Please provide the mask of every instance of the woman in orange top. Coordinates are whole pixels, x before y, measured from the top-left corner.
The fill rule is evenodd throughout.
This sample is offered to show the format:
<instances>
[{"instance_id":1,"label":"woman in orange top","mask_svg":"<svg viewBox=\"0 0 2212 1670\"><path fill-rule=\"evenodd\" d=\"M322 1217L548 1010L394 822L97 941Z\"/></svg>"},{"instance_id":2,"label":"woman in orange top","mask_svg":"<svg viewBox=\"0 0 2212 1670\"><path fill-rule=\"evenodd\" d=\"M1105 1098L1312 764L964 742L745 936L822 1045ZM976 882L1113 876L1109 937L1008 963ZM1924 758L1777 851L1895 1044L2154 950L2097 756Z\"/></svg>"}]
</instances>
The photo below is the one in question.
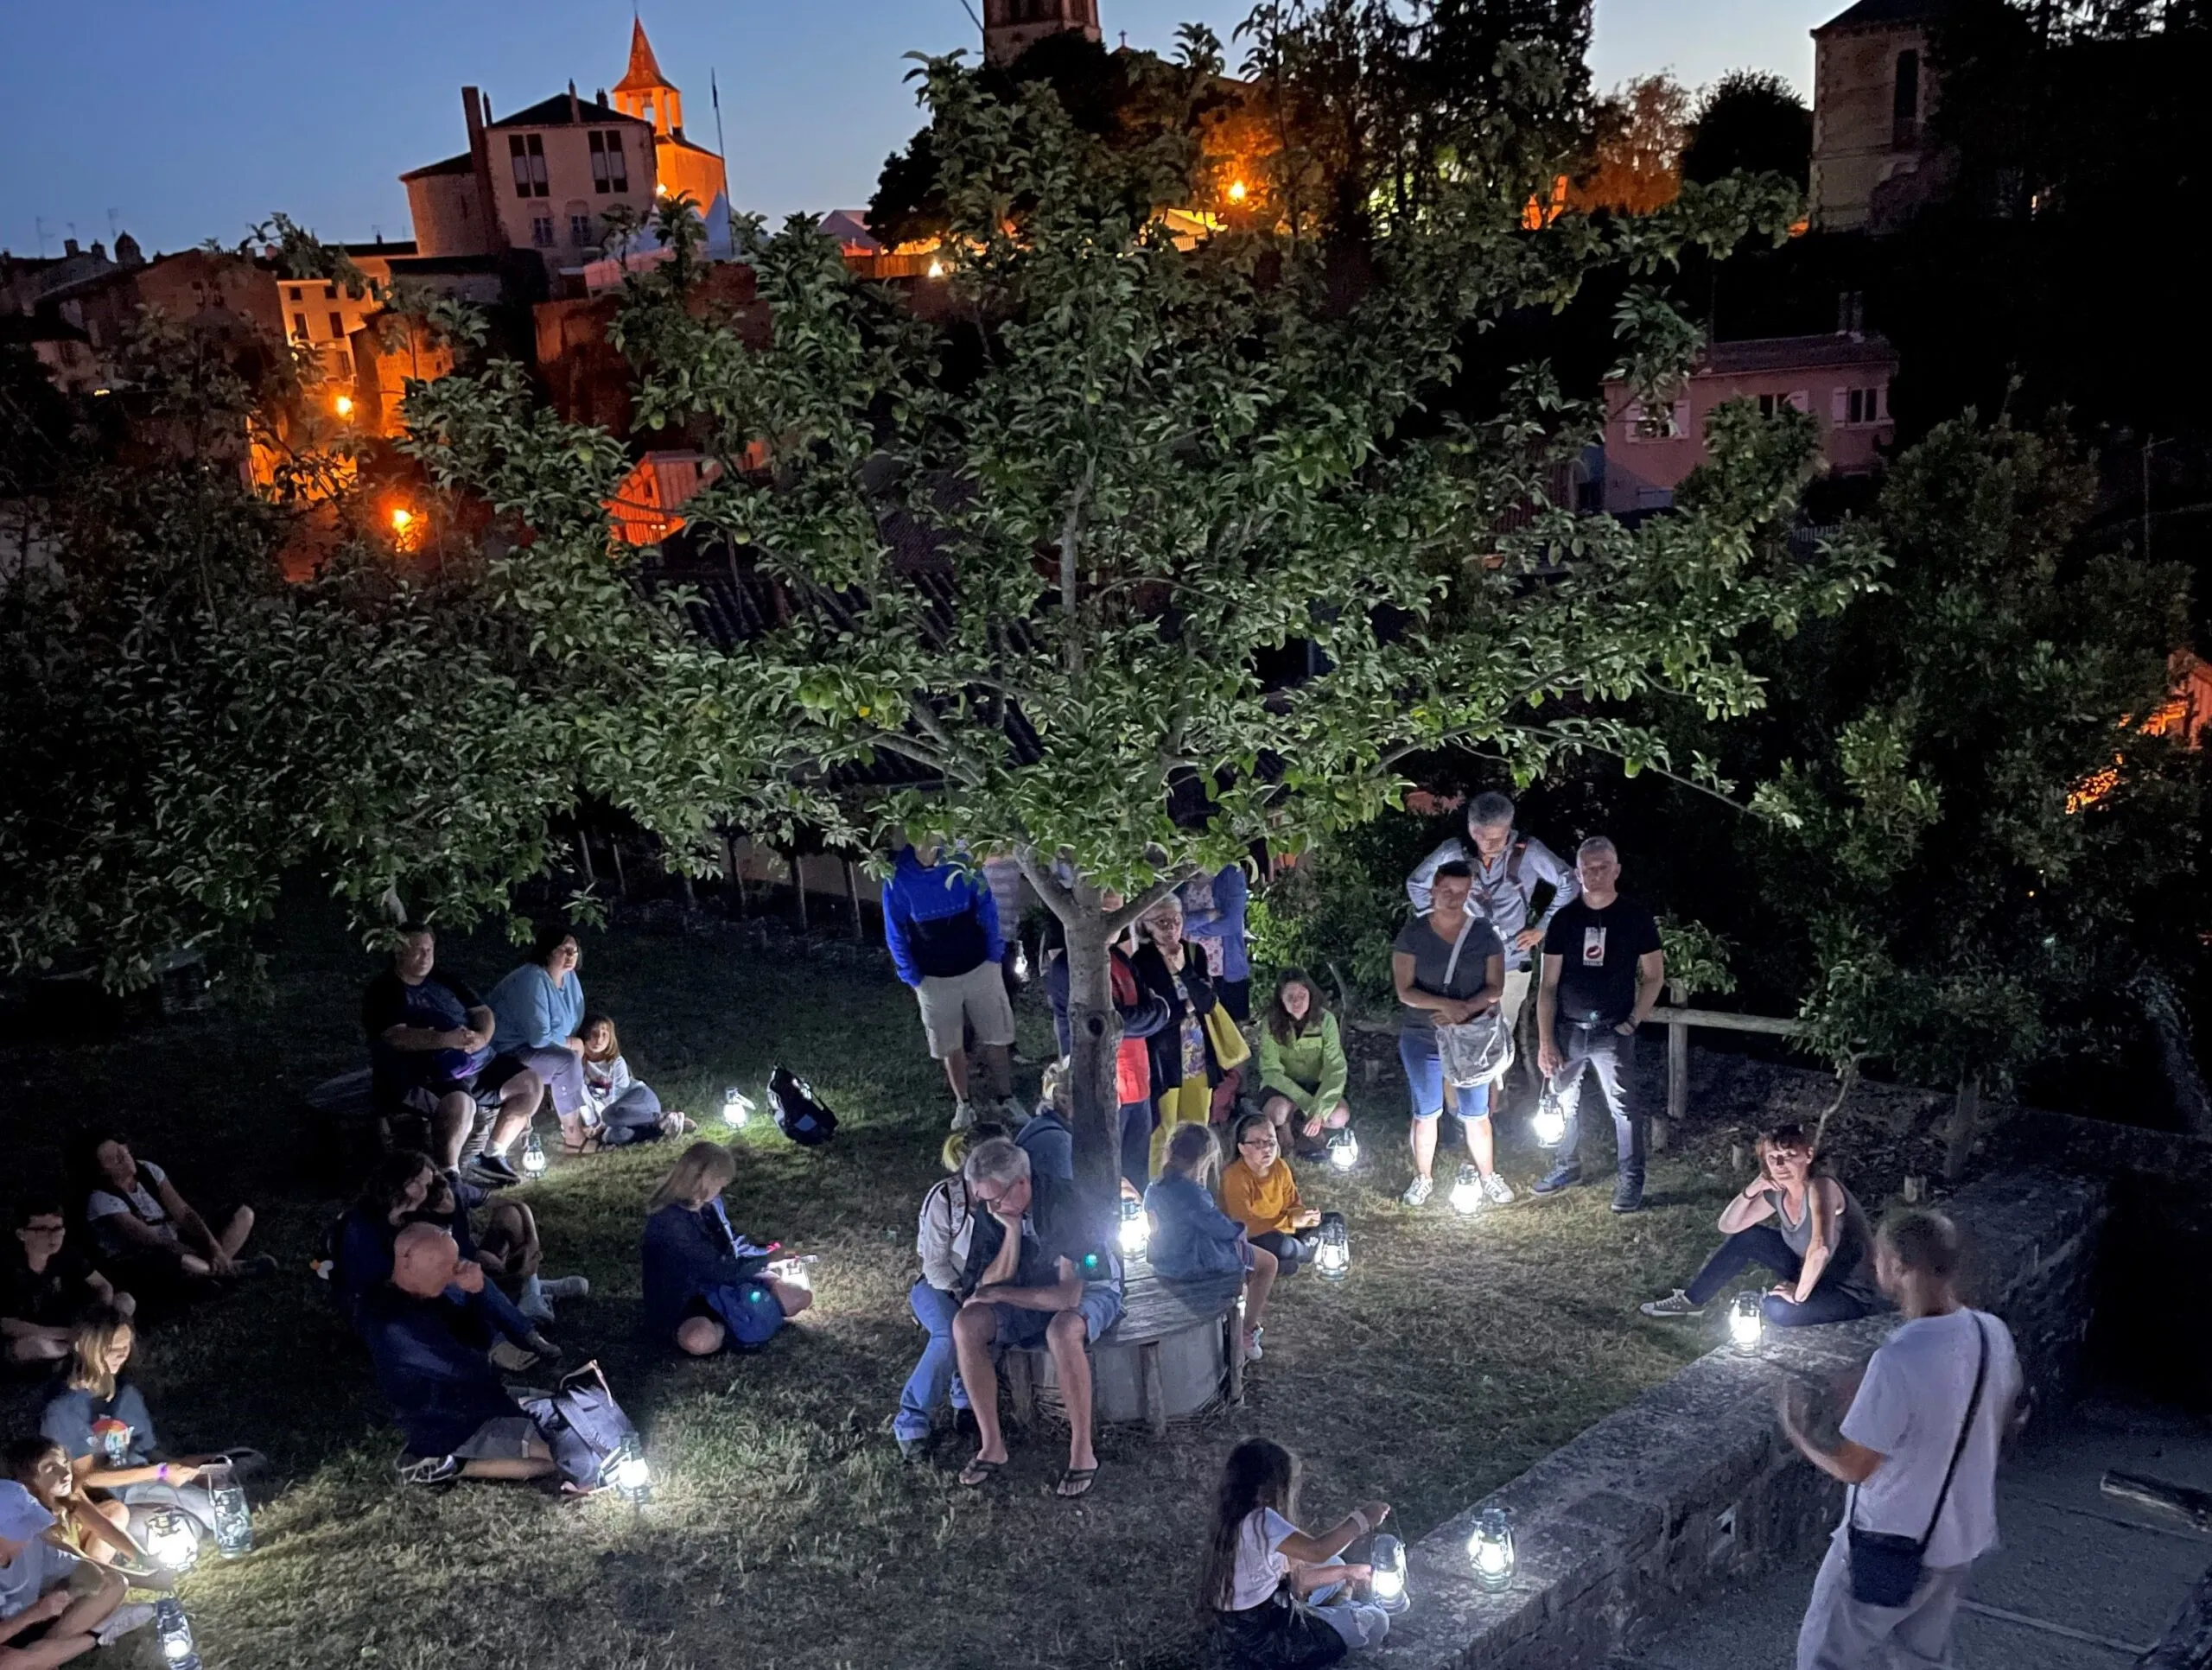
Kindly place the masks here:
<instances>
[{"instance_id":1,"label":"woman in orange top","mask_svg":"<svg viewBox=\"0 0 2212 1670\"><path fill-rule=\"evenodd\" d=\"M1221 1206L1225 1213L1245 1226L1250 1242L1274 1254L1285 1277L1311 1258L1311 1249L1297 1234L1319 1223L1321 1213L1305 1206L1288 1164L1282 1159L1275 1126L1266 1114L1250 1114L1237 1121L1235 1129L1236 1156L1224 1169L1220 1186Z\"/></svg>"}]
</instances>

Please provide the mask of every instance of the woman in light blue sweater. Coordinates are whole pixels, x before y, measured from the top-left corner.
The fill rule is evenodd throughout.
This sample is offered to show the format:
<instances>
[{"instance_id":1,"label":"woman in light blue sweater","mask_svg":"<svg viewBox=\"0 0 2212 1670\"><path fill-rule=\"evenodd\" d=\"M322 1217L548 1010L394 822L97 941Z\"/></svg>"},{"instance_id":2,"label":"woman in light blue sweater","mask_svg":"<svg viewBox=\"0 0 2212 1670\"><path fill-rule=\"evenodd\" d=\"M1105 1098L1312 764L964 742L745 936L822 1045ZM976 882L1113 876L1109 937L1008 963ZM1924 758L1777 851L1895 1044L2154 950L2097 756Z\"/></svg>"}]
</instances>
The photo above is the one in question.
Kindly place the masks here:
<instances>
[{"instance_id":1,"label":"woman in light blue sweater","mask_svg":"<svg viewBox=\"0 0 2212 1670\"><path fill-rule=\"evenodd\" d=\"M1248 1360L1259 1360L1266 1303L1280 1268L1274 1254L1249 1241L1244 1226L1221 1210L1209 1186L1218 1161L1218 1147L1210 1126L1194 1122L1178 1125L1167 1143L1161 1175L1148 1187L1143 1200L1152 1222L1147 1258L1156 1273L1166 1280L1191 1280L1231 1273L1243 1273L1246 1302L1244 1342Z\"/></svg>"},{"instance_id":2,"label":"woman in light blue sweater","mask_svg":"<svg viewBox=\"0 0 2212 1670\"><path fill-rule=\"evenodd\" d=\"M537 929L531 958L502 978L485 997L496 1019L493 1044L496 1058L483 1077L495 1083L527 1067L545 1081L552 1107L572 1147L580 1144L583 1128L580 1114L586 1101L582 1038L577 1036L584 1013L584 994L577 973L581 954L575 937L564 924L554 923Z\"/></svg>"}]
</instances>

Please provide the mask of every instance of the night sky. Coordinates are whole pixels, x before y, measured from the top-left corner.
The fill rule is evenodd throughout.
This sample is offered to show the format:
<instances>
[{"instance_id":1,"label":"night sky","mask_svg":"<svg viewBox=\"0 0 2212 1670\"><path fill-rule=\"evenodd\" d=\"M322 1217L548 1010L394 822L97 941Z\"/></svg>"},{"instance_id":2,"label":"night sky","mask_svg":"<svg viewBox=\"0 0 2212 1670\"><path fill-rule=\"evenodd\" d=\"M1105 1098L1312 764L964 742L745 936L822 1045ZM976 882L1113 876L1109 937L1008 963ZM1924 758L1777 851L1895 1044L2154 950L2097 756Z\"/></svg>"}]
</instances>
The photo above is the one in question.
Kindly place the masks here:
<instances>
[{"instance_id":1,"label":"night sky","mask_svg":"<svg viewBox=\"0 0 2212 1670\"><path fill-rule=\"evenodd\" d=\"M628 0L385 0L359 7L296 0L83 0L74 4L0 0L0 128L10 163L0 187L0 246L29 253L60 253L63 237L107 240L114 225L131 231L150 253L217 238L235 242L255 220L280 207L328 238L410 235L401 171L458 152L465 143L458 87L481 85L501 115L575 84L586 95L621 78L632 16ZM767 213L864 205L884 158L918 125L901 54L976 45L962 0L645 0L643 16L664 70L683 91L689 137L715 145L708 71L717 73L735 206ZM1743 66L1778 70L1809 94L1809 28L1844 8L1847 0L1599 0L1593 70L1600 86L1665 67L1692 85ZM1249 0L1101 0L1107 41L1166 48L1179 21L1205 21L1227 41Z\"/></svg>"}]
</instances>

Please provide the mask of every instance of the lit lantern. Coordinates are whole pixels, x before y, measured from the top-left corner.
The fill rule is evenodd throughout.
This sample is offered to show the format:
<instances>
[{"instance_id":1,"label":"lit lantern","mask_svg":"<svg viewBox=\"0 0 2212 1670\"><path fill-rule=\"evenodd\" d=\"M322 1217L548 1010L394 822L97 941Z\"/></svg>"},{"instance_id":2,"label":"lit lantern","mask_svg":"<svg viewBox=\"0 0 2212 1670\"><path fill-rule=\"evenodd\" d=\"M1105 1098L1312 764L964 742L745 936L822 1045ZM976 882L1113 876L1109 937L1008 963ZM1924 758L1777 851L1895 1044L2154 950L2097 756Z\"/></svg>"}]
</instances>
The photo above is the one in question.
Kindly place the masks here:
<instances>
[{"instance_id":1,"label":"lit lantern","mask_svg":"<svg viewBox=\"0 0 2212 1670\"><path fill-rule=\"evenodd\" d=\"M945 269L942 260L934 257L930 261L927 270L927 276L931 279L942 279L945 275Z\"/></svg>"},{"instance_id":2,"label":"lit lantern","mask_svg":"<svg viewBox=\"0 0 2212 1670\"><path fill-rule=\"evenodd\" d=\"M1539 1145L1545 1149L1557 1148L1564 1140L1566 1133L1566 1118L1555 1095L1548 1085L1531 1119L1531 1131Z\"/></svg>"},{"instance_id":3,"label":"lit lantern","mask_svg":"<svg viewBox=\"0 0 2212 1670\"><path fill-rule=\"evenodd\" d=\"M725 1089L722 1105L722 1121L727 1127L733 1130L743 1130L749 1122L754 1105L738 1086L731 1085Z\"/></svg>"},{"instance_id":4,"label":"lit lantern","mask_svg":"<svg viewBox=\"0 0 2212 1670\"><path fill-rule=\"evenodd\" d=\"M1474 1214L1482 1205L1483 1196L1479 1175L1472 1164L1462 1164L1449 1196L1450 1204L1454 1211L1463 1216Z\"/></svg>"},{"instance_id":5,"label":"lit lantern","mask_svg":"<svg viewBox=\"0 0 2212 1670\"><path fill-rule=\"evenodd\" d=\"M1143 1258L1147 1254L1151 1230L1149 1218L1141 1200L1132 1196L1124 1196L1119 1203L1118 1244L1123 1254L1131 1258Z\"/></svg>"},{"instance_id":6,"label":"lit lantern","mask_svg":"<svg viewBox=\"0 0 2212 1670\"><path fill-rule=\"evenodd\" d=\"M1314 1269L1322 1279L1338 1281L1348 1275L1351 1261L1348 1231L1345 1221L1341 1214L1331 1212L1324 1214L1316 1232L1317 1246L1314 1259Z\"/></svg>"},{"instance_id":7,"label":"lit lantern","mask_svg":"<svg viewBox=\"0 0 2212 1670\"><path fill-rule=\"evenodd\" d=\"M391 524L395 533L404 537L408 534L415 519L413 511L404 506L393 508L390 516Z\"/></svg>"},{"instance_id":8,"label":"lit lantern","mask_svg":"<svg viewBox=\"0 0 2212 1670\"><path fill-rule=\"evenodd\" d=\"M1230 183L1228 192L1229 200L1234 203L1243 203L1248 194L1248 188L1241 180Z\"/></svg>"},{"instance_id":9,"label":"lit lantern","mask_svg":"<svg viewBox=\"0 0 2212 1670\"><path fill-rule=\"evenodd\" d=\"M1026 943L1016 942L1013 967L1014 977L1018 983L1027 984L1032 977L1032 967Z\"/></svg>"},{"instance_id":10,"label":"lit lantern","mask_svg":"<svg viewBox=\"0 0 2212 1670\"><path fill-rule=\"evenodd\" d=\"M1393 1615L1403 1612L1409 1603L1406 1550L1402 1540L1395 1535L1381 1534L1374 1538L1368 1563L1371 1571L1371 1593L1374 1602L1384 1613Z\"/></svg>"},{"instance_id":11,"label":"lit lantern","mask_svg":"<svg viewBox=\"0 0 2212 1670\"><path fill-rule=\"evenodd\" d=\"M334 413L340 419L350 418L354 410L354 402L350 396L340 394L334 398L333 404Z\"/></svg>"},{"instance_id":12,"label":"lit lantern","mask_svg":"<svg viewBox=\"0 0 2212 1670\"><path fill-rule=\"evenodd\" d=\"M1469 1541L1469 1553L1478 1583L1488 1590L1503 1590L1510 1584L1516 1564L1516 1553L1510 1511L1501 1507L1490 1507L1481 1511Z\"/></svg>"},{"instance_id":13,"label":"lit lantern","mask_svg":"<svg viewBox=\"0 0 2212 1670\"><path fill-rule=\"evenodd\" d=\"M1737 1296L1732 1304L1728 1314L1729 1338L1738 1352L1744 1355L1754 1355L1758 1351L1764 1330L1763 1295L1755 1292L1746 1292Z\"/></svg>"},{"instance_id":14,"label":"lit lantern","mask_svg":"<svg viewBox=\"0 0 2212 1670\"><path fill-rule=\"evenodd\" d=\"M252 1551L252 1529L247 1497L231 1462L222 1459L202 1469L201 1482L210 1493L214 1537L218 1551L226 1559L238 1559Z\"/></svg>"},{"instance_id":15,"label":"lit lantern","mask_svg":"<svg viewBox=\"0 0 2212 1670\"><path fill-rule=\"evenodd\" d=\"M633 1433L625 1437L603 1461L601 1475L602 1483L611 1486L621 1500L640 1508L651 1500L652 1475L639 1438Z\"/></svg>"},{"instance_id":16,"label":"lit lantern","mask_svg":"<svg viewBox=\"0 0 2212 1670\"><path fill-rule=\"evenodd\" d=\"M526 1131L521 1156L520 1169L524 1175L531 1178L543 1177L548 1167L548 1159L537 1132L534 1127Z\"/></svg>"},{"instance_id":17,"label":"lit lantern","mask_svg":"<svg viewBox=\"0 0 2212 1670\"><path fill-rule=\"evenodd\" d=\"M1356 1136L1351 1127L1347 1125L1331 1136L1328 1142L1328 1160L1332 1168L1338 1172L1348 1172L1356 1168L1359 1159L1359 1149Z\"/></svg>"},{"instance_id":18,"label":"lit lantern","mask_svg":"<svg viewBox=\"0 0 2212 1670\"><path fill-rule=\"evenodd\" d=\"M163 1663L171 1670L200 1670L201 1661L198 1654L193 1633L181 1601L168 1595L156 1602L155 1630Z\"/></svg>"},{"instance_id":19,"label":"lit lantern","mask_svg":"<svg viewBox=\"0 0 2212 1670\"><path fill-rule=\"evenodd\" d=\"M142 1540L148 1556L158 1565L179 1576L190 1571L196 1565L199 1554L199 1527L192 1518L175 1508L163 1508L149 1514Z\"/></svg>"}]
</instances>

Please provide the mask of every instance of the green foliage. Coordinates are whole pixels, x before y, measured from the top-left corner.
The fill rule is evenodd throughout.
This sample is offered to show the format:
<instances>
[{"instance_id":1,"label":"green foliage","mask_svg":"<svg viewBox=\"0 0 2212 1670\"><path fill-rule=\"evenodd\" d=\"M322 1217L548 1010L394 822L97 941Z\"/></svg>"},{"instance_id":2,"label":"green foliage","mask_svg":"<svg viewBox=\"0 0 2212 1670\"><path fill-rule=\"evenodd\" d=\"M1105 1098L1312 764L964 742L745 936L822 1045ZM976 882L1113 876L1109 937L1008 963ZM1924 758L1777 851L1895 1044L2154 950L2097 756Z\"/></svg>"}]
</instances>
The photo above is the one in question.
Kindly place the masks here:
<instances>
[{"instance_id":1,"label":"green foliage","mask_svg":"<svg viewBox=\"0 0 2212 1670\"><path fill-rule=\"evenodd\" d=\"M1684 180L1710 183L1736 174L1773 174L1787 179L1802 190L1808 186L1813 137L1813 114L1786 79L1772 72L1741 70L1726 73L1700 92L1681 159Z\"/></svg>"},{"instance_id":2,"label":"green foliage","mask_svg":"<svg viewBox=\"0 0 2212 1670\"><path fill-rule=\"evenodd\" d=\"M1663 918L1659 922L1668 983L1692 997L1730 994L1738 986L1730 965L1731 946L1725 938L1701 923Z\"/></svg>"},{"instance_id":3,"label":"green foliage","mask_svg":"<svg viewBox=\"0 0 2212 1670\"><path fill-rule=\"evenodd\" d=\"M1300 966L1317 977L1335 1000L1372 1013L1386 1013L1393 1005L1389 944L1411 911L1403 880L1421 857L1462 825L1456 816L1446 822L1402 816L1384 816L1344 830L1255 892L1251 908L1252 956L1256 983L1262 984L1285 968Z\"/></svg>"}]
</instances>

